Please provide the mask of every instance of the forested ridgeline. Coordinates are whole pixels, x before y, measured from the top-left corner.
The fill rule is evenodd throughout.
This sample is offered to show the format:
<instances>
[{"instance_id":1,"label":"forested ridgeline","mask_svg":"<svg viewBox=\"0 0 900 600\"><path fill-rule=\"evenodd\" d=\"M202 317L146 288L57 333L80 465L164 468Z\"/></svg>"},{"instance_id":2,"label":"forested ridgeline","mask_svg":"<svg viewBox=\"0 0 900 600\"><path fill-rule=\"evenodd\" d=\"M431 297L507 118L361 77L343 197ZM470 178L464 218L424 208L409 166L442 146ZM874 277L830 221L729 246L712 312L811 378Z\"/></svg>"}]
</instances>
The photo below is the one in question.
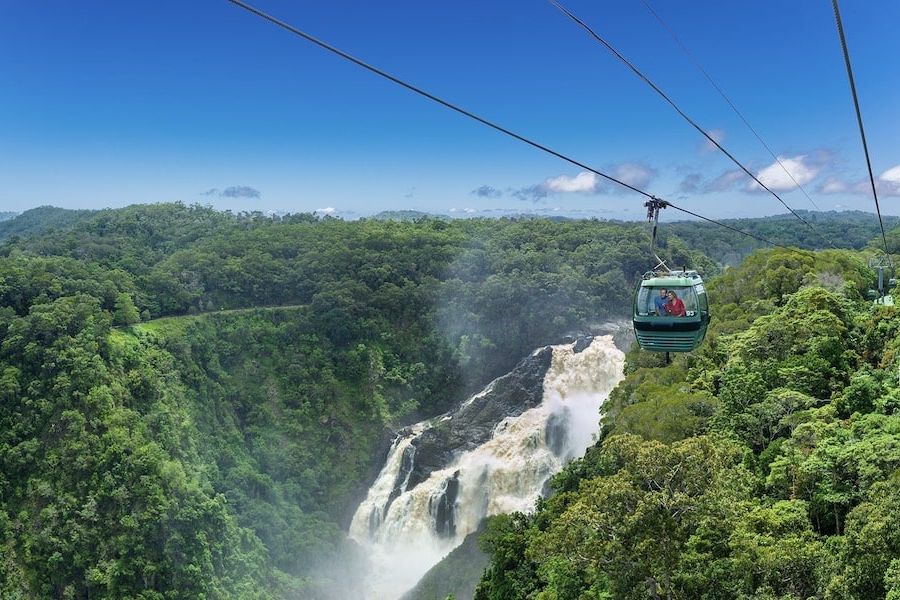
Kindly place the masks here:
<instances>
[{"instance_id":1,"label":"forested ridgeline","mask_svg":"<svg viewBox=\"0 0 900 600\"><path fill-rule=\"evenodd\" d=\"M721 220L728 225L783 246L805 249L819 249L836 247L851 249L862 249L871 245L871 241L881 236L878 221L872 214L860 211L824 212L813 212L798 209L797 213L811 225L803 225L792 213L755 219L746 218ZM672 234L691 248L701 248L706 255L722 265L736 266L750 253L765 246L755 239L712 224L680 221L666 224L661 229L665 234ZM900 224L900 217L884 216L884 223L888 230L894 229L887 241L892 252L900 252L900 231L895 228Z\"/></svg>"},{"instance_id":2,"label":"forested ridgeline","mask_svg":"<svg viewBox=\"0 0 900 600\"><path fill-rule=\"evenodd\" d=\"M481 542L492 558L475 596L481 599L726 599L767 600L900 598L900 390L897 361L900 348L900 310L874 307L861 299L871 276L860 259L846 252L761 251L708 285L715 315L705 344L695 354L680 356L668 367L657 356L630 351L626 377L602 409L603 439L553 480L554 496L539 502L535 513L492 518Z\"/></svg>"},{"instance_id":3,"label":"forested ridgeline","mask_svg":"<svg viewBox=\"0 0 900 600\"><path fill-rule=\"evenodd\" d=\"M0 592L3 598L209 598L352 597L362 572L340 527L380 463L388 429L440 412L506 370L534 348L628 312L634 277L645 268L643 228L598 222L500 221L345 222L303 215L277 219L256 215L235 216L202 208L160 204L80 215L72 224L8 239L0 249ZM674 247L676 260L713 265Z\"/></svg>"},{"instance_id":4,"label":"forested ridgeline","mask_svg":"<svg viewBox=\"0 0 900 600\"><path fill-rule=\"evenodd\" d=\"M245 229L263 226L320 221L314 214L269 215L257 212L236 214L215 211L207 207L194 206L189 209L180 204L136 205L124 209L70 210L47 206L31 209L18 215L0 212L0 242L12 240L20 247L28 247L31 251L70 254L76 247L81 256L101 257L112 251L111 246L160 246L171 249L182 247L198 235L208 235L234 228ZM814 212L799 210L799 214L814 227L803 226L792 214L755 218L721 219L722 223L785 246L812 249L831 247L830 242L842 248L861 249L881 233L877 222L870 213L860 211ZM704 221L679 221L676 214L662 214L665 225L660 230L661 238L677 237L691 248L704 248L704 254L719 264L735 265L752 251L766 246L758 240ZM573 222L563 216L551 219L524 214L517 218L497 219L456 219L415 211L386 211L368 219L413 222L439 220L468 232L474 231L473 223L505 223L511 221L533 220L558 223ZM900 217L886 216L884 220L887 230L900 226ZM888 239L892 252L900 252L900 232ZM624 227L635 227L634 222L602 221Z\"/></svg>"},{"instance_id":5,"label":"forested ridgeline","mask_svg":"<svg viewBox=\"0 0 900 600\"><path fill-rule=\"evenodd\" d=\"M467 376L475 383L505 371L536 346L560 334L628 313L633 280L646 269L647 230L640 225L590 221L502 220L344 221L305 214L271 218L258 213L234 215L205 208L173 204L134 206L79 215L68 226L6 241L0 248L4 269L12 279L0 300L23 316L31 305L82 291L96 297L118 326L157 318L243 308L310 305L328 338L341 345L383 329L397 327L412 339L440 335L452 342L463 358L478 356L468 364ZM713 263L674 238L667 253L677 262L692 262L714 271ZM27 212L9 223L31 218Z\"/></svg>"}]
</instances>

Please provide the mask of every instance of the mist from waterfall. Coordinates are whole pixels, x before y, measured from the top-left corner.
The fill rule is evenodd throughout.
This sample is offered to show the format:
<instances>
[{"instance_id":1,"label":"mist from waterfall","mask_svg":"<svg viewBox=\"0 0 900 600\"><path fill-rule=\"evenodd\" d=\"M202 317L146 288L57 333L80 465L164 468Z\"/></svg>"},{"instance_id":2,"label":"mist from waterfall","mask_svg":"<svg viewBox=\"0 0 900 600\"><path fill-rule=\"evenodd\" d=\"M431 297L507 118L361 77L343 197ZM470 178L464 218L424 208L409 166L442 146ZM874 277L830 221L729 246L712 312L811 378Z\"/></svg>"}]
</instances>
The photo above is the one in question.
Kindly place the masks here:
<instances>
[{"instance_id":1,"label":"mist from waterfall","mask_svg":"<svg viewBox=\"0 0 900 600\"><path fill-rule=\"evenodd\" d=\"M408 490L410 469L415 457L414 439L425 431L451 419L447 415L406 428L394 441L383 469L353 517L349 535L365 548L372 562L367 595L369 599L388 600L397 598L416 584L427 571L475 530L485 517L502 513L532 510L548 479L572 459L582 455L599 430L599 407L623 376L624 355L614 344L611 336L596 337L582 352L575 352L575 344L553 346L550 366L543 379L543 396L539 405L514 416L505 418L495 425L489 440L473 449L460 453L448 467L431 472L425 480ZM490 392L490 385L476 397Z\"/></svg>"}]
</instances>

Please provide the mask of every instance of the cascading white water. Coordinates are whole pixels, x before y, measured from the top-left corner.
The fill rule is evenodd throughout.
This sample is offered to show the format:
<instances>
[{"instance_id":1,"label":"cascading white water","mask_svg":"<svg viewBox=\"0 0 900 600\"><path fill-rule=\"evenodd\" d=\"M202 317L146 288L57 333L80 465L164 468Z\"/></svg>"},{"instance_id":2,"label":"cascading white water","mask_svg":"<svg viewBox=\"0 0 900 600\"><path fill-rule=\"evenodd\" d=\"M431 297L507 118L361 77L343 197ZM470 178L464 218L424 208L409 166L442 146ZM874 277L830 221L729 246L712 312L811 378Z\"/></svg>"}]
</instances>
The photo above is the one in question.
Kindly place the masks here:
<instances>
[{"instance_id":1,"label":"cascading white water","mask_svg":"<svg viewBox=\"0 0 900 600\"><path fill-rule=\"evenodd\" d=\"M581 456L599 430L599 407L623 376L624 355L614 344L611 336L597 337L583 352L575 353L574 344L553 346L550 366L543 380L543 397L540 405L497 423L490 438L475 449L462 453L447 467L430 473L427 479L409 489L409 463L415 459L413 440L431 427L440 427L447 416L408 427L393 443L385 465L352 519L350 535L368 550L372 565L367 593L370 599L387 600L398 597L417 583L424 573L464 539L487 516L503 513L532 510L548 479L573 458Z\"/></svg>"}]
</instances>

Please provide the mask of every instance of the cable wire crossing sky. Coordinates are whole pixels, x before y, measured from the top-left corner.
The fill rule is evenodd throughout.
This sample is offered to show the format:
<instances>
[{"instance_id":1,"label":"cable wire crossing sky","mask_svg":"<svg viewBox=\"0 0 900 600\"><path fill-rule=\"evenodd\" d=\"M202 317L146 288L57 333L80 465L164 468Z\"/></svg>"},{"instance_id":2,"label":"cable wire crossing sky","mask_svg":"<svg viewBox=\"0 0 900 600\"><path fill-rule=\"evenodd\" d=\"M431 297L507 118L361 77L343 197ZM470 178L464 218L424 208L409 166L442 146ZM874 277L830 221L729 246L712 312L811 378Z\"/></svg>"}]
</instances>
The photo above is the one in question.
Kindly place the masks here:
<instances>
[{"instance_id":1,"label":"cable wire crossing sky","mask_svg":"<svg viewBox=\"0 0 900 600\"><path fill-rule=\"evenodd\" d=\"M831 2L743 2L725 7L713 1L628 0L612 5L570 0L564 6L629 59L709 134L709 140L687 125L650 88L545 0L436 3L298 3L258 0L253 6L410 84L574 160L566 162L429 101L262 20L226 0L144 3L50 2L0 5L0 76L6 84L0 99L0 211L17 211L48 204L70 208L116 207L141 202L183 201L236 210L310 212L355 218L387 210L411 210L459 216L485 216L527 213L579 217L642 219L644 197L601 176L605 175L712 219L785 213L785 207L715 148L725 146L755 177L793 209L876 210ZM900 3L878 0L840 7L882 213L897 215L900 195L900 82L890 67L900 51L893 27L900 17Z\"/></svg>"}]
</instances>

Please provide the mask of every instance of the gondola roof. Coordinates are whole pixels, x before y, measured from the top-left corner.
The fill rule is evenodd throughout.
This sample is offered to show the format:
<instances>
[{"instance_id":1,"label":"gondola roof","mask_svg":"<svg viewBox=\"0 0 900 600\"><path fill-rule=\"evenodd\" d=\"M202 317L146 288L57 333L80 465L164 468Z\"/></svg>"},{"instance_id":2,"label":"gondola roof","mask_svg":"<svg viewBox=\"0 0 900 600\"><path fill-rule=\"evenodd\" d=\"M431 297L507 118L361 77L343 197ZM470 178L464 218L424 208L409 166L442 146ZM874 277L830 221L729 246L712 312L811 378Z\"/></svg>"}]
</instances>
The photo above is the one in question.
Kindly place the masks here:
<instances>
[{"instance_id":1,"label":"gondola roof","mask_svg":"<svg viewBox=\"0 0 900 600\"><path fill-rule=\"evenodd\" d=\"M681 287L692 286L703 283L699 274L695 271L680 271L661 274L657 274L651 273L645 274L641 282L641 287Z\"/></svg>"}]
</instances>

